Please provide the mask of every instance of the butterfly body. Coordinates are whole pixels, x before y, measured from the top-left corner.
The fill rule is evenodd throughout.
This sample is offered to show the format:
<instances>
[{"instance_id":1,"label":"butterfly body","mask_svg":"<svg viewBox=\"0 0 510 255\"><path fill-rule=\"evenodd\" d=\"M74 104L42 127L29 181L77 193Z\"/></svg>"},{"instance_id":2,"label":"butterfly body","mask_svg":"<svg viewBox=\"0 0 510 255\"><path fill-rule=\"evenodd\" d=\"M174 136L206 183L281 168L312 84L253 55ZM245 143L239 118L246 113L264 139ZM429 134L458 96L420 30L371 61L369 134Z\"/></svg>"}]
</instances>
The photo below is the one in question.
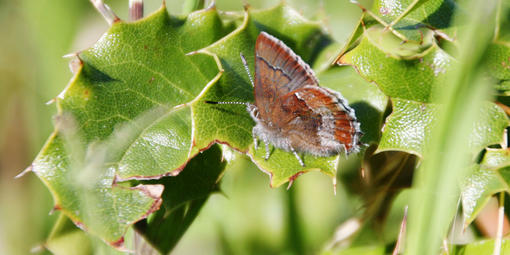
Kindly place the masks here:
<instances>
[{"instance_id":1,"label":"butterfly body","mask_svg":"<svg viewBox=\"0 0 510 255\"><path fill-rule=\"evenodd\" d=\"M359 151L360 140L362 133L353 109L348 106L347 102L340 93L318 86L318 82L312 70L306 63L281 41L262 31L257 38L255 49L255 73L254 90L255 104L248 104L247 108L256 124L253 130L254 139L260 138L266 145L271 144L284 150L294 152L299 161L303 164L296 152L303 152L318 156L331 156L342 152L347 154ZM266 158L270 155L266 152Z\"/></svg>"}]
</instances>

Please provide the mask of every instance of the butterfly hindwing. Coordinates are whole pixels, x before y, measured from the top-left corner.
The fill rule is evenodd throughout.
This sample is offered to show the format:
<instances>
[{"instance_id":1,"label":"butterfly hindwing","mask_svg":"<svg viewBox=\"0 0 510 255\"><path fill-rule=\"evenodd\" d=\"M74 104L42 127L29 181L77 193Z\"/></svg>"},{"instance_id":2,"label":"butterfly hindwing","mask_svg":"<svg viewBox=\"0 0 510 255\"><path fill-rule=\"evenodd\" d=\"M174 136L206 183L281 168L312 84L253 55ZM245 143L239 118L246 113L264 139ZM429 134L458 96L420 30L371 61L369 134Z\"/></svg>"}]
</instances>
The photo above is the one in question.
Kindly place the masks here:
<instances>
[{"instance_id":1,"label":"butterfly hindwing","mask_svg":"<svg viewBox=\"0 0 510 255\"><path fill-rule=\"evenodd\" d=\"M328 89L316 86L306 86L290 93L282 97L281 112L285 114L286 112L286 117L278 118L273 118L277 126L284 127L287 133L283 135L288 137L295 136L291 145L298 151L305 151L318 156L327 156L336 154L340 152L348 153L355 152L358 148L360 136L359 124L354 115L354 110L348 106L344 99L337 93Z\"/></svg>"}]
</instances>

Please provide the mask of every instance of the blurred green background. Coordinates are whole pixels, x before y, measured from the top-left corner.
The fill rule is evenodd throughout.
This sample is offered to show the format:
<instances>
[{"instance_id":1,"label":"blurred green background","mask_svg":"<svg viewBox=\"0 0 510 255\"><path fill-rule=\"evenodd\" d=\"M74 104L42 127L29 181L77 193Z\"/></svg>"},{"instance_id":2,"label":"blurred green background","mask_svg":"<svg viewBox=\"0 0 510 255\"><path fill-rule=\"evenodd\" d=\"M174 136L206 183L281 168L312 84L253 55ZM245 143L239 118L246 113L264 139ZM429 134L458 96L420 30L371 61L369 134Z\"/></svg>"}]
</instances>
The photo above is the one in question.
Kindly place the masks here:
<instances>
[{"instance_id":1,"label":"blurred green background","mask_svg":"<svg viewBox=\"0 0 510 255\"><path fill-rule=\"evenodd\" d=\"M50 213L53 205L53 201L46 187L31 173L19 179L13 178L29 165L38 152L53 129L52 116L57 112L54 104L45 104L61 92L72 76L68 66L69 60L61 56L84 49L92 45L109 26L88 0L28 0L12 1L0 0L0 225L0 254L28 254L45 240L58 215ZM270 189L268 176L256 168L246 157L237 155L237 159L228 166L222 185L223 194L213 195L172 254L279 254L289 240L302 240L301 246L306 253L320 251L332 237L336 227L348 218L358 213L361 205L360 201L353 201L340 186L335 197L330 177L316 173L310 173L298 179L290 191L286 191L285 187ZM337 42L344 43L358 22L361 12L359 8L345 0L288 0L287 3L307 17L320 20ZM217 0L216 5L220 11L239 11L243 9L243 2L248 2L254 9L276 6L277 1L265 1ZM107 2L121 19L128 19L128 0L112 0ZM170 14L179 15L182 11L182 1L166 0ZM160 7L161 0L145 0L145 15ZM296 233L301 236L290 237L290 233Z\"/></svg>"}]
</instances>

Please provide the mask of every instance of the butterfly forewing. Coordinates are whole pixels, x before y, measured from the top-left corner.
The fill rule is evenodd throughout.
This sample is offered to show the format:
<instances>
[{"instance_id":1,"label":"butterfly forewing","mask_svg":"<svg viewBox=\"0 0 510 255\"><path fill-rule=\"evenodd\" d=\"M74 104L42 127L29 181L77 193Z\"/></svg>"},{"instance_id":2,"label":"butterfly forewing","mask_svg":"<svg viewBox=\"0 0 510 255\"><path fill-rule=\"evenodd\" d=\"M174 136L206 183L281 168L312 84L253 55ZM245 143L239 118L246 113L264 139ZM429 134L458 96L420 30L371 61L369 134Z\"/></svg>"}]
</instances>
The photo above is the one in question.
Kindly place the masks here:
<instances>
[{"instance_id":1,"label":"butterfly forewing","mask_svg":"<svg viewBox=\"0 0 510 255\"><path fill-rule=\"evenodd\" d=\"M269 114L274 111L273 107L279 105L275 102L279 100L280 95L276 87L278 83L279 84L286 84L291 81L289 77L284 74L282 70L276 70L265 61L257 61L260 62L256 64L255 83L254 91L255 103L259 110L262 119L267 119Z\"/></svg>"},{"instance_id":2,"label":"butterfly forewing","mask_svg":"<svg viewBox=\"0 0 510 255\"><path fill-rule=\"evenodd\" d=\"M262 84L268 85L262 82L270 82L270 87L274 90L272 99L274 100L292 91L307 85L317 85L318 81L310 67L288 47L279 40L265 32L261 32L257 38L255 50L255 92L257 95L258 91L262 94ZM268 68L271 68L272 77L267 77L269 80L262 81L262 76L269 73L264 71Z\"/></svg>"}]
</instances>

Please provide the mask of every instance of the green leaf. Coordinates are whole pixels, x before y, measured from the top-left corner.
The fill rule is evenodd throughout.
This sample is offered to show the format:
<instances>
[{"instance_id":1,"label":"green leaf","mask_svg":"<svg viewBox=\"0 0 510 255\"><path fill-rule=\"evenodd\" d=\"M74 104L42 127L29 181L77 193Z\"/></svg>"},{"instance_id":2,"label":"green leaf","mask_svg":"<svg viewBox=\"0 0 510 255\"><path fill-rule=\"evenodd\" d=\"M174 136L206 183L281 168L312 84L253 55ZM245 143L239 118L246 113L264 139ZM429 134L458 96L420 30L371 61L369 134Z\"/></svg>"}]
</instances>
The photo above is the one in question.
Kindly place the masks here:
<instances>
[{"instance_id":1,"label":"green leaf","mask_svg":"<svg viewBox=\"0 0 510 255\"><path fill-rule=\"evenodd\" d=\"M33 170L51 190L58 208L80 226L114 246L121 247L127 227L160 208L162 187L158 184L144 184L134 187L118 182L128 180L155 179L179 173L191 157L215 142L227 143L240 151L247 152L253 147L251 132L253 121L243 107L205 105L204 100L249 102L253 100L251 86L239 57L240 51L253 61L254 40L261 30L267 31L282 39L308 62L312 63L319 56L319 52L332 41L324 34L319 24L305 20L295 11L282 4L270 10L246 13L241 25L234 31L232 25L224 25L214 8L194 12L185 18L176 18L168 15L164 7L148 17L133 23L116 22L91 48L80 53L81 68L65 90L57 99L59 114L56 130L34 162ZM251 150L250 157L272 175L272 186L278 186L311 169L318 169L334 177L338 157L320 158L305 156L306 169L301 168L291 153L277 150L267 162ZM385 96L373 88L368 89L365 81L358 79L354 84L364 84L363 94L355 97L361 107L373 107L378 110L367 113L366 117L378 120L373 127L362 129L371 135L366 137L373 141L379 136L378 127L385 104ZM328 73L331 87L337 87L344 74ZM205 200L194 202L188 225ZM372 100L363 100L374 94L378 95ZM345 90L358 91L353 86Z\"/></svg>"},{"instance_id":2,"label":"green leaf","mask_svg":"<svg viewBox=\"0 0 510 255\"><path fill-rule=\"evenodd\" d=\"M480 164L483 169L495 170L509 166L510 166L510 151L505 149L492 149L488 148Z\"/></svg>"},{"instance_id":3,"label":"green leaf","mask_svg":"<svg viewBox=\"0 0 510 255\"><path fill-rule=\"evenodd\" d=\"M433 129L431 139L423 158L423 162L413 181L413 194L410 200L406 247L405 254L438 254L441 241L446 237L449 226L456 213L460 194L459 181L467 177L473 160L473 152L470 142L466 138L472 135L477 136L480 132L477 128L480 110L484 107L484 102L490 98L490 86L483 75L483 55L490 42L492 28L484 23L485 17L494 15L495 4L475 0L465 4L464 8L469 11L465 18L470 20L457 20L468 24L459 31L459 48L458 61L447 72L447 79L439 84L436 91L438 102L444 105L444 110L439 111L437 123ZM472 131L473 125L477 131L473 135Z\"/></svg>"},{"instance_id":4,"label":"green leaf","mask_svg":"<svg viewBox=\"0 0 510 255\"><path fill-rule=\"evenodd\" d=\"M470 224L489 201L489 199L495 194L504 191L509 191L508 186L498 174L498 171L492 170L482 169L477 165L471 174L463 183L461 195L465 227Z\"/></svg>"},{"instance_id":5,"label":"green leaf","mask_svg":"<svg viewBox=\"0 0 510 255\"><path fill-rule=\"evenodd\" d=\"M53 194L56 204L54 209L61 210L79 226L100 237L113 246L122 247L124 241L123 236L130 224L139 220L158 208L161 201L159 197L162 191L162 187L157 185L151 185L131 187L126 187L118 185L111 185L114 181L114 168L106 166L102 160L102 149L97 152L92 152L92 159L83 166L73 166L73 161L78 161L76 157L71 158L62 156L62 150L75 146L66 145L65 138L60 134L56 134L46 146L33 163L33 170L45 183ZM77 149L73 147L73 153L77 154Z\"/></svg>"},{"instance_id":6,"label":"green leaf","mask_svg":"<svg viewBox=\"0 0 510 255\"><path fill-rule=\"evenodd\" d=\"M462 183L462 191L461 195L463 212L466 226L472 222L487 203L492 196L500 192L510 192L510 155L508 149L487 149L479 165L475 165L473 173Z\"/></svg>"},{"instance_id":7,"label":"green leaf","mask_svg":"<svg viewBox=\"0 0 510 255\"><path fill-rule=\"evenodd\" d=\"M375 82L384 93L392 99L393 113L387 118L377 152L399 150L422 156L424 148L427 144L433 126L436 121L435 116L440 107L433 102L437 101L433 92L442 88L436 86L447 86L446 77L446 70L457 62L437 45L433 43L427 48L423 48L416 46L410 46L403 49L396 42L396 37L388 32L384 32L382 27L375 25L365 31L359 44L355 48L341 56L339 63L351 65L367 80ZM485 104L480 110L480 118L475 124L473 131L474 135L470 136L470 144L476 152L488 145L500 143L503 130L508 124L505 113L494 104Z\"/></svg>"},{"instance_id":8,"label":"green leaf","mask_svg":"<svg viewBox=\"0 0 510 255\"><path fill-rule=\"evenodd\" d=\"M451 28L452 21L454 12L457 7L454 1L448 0L379 0L374 2L372 9L376 15L379 15L382 19L388 23L394 23L393 28L404 35L410 40L421 42L423 38L423 33L427 33L428 29L438 29Z\"/></svg>"},{"instance_id":9,"label":"green leaf","mask_svg":"<svg viewBox=\"0 0 510 255\"><path fill-rule=\"evenodd\" d=\"M383 32L382 26L374 26L365 31L360 43L357 47L343 55L339 60L340 64L346 64L351 65L366 79L370 81L374 81L384 93L391 98L396 98L410 100L420 102L430 102L432 99L432 92L435 88L436 81L441 81L445 79L445 73L453 60L449 55L434 44L424 51L420 48L414 48L414 59L404 60L396 55L403 50L399 48L393 43L383 47L379 44L389 41L394 42L395 36L388 32ZM407 48L406 55L408 58L413 56ZM390 37L390 39L381 39L381 37ZM393 50L388 48L393 46Z\"/></svg>"},{"instance_id":10,"label":"green leaf","mask_svg":"<svg viewBox=\"0 0 510 255\"><path fill-rule=\"evenodd\" d=\"M118 179L148 178L160 176L172 169L172 174L178 174L186 164L190 155L191 143L191 112L188 106L181 108L174 108L163 113L161 117L144 128L125 151L118 163L117 176Z\"/></svg>"},{"instance_id":11,"label":"green leaf","mask_svg":"<svg viewBox=\"0 0 510 255\"><path fill-rule=\"evenodd\" d=\"M259 31L265 31L275 36L283 41L308 63L313 64L320 51L333 42L329 35L324 34L322 24L321 22L311 21L305 18L295 10L283 3L280 4L273 8L268 10L252 11L251 13L253 17L253 22Z\"/></svg>"},{"instance_id":12,"label":"green leaf","mask_svg":"<svg viewBox=\"0 0 510 255\"><path fill-rule=\"evenodd\" d=\"M432 127L437 120L436 117L438 106L434 104L428 104L407 100L393 99L393 112L386 120L383 130L383 134L378 148L378 152L386 151L399 150L414 154L419 156L423 156L423 151L429 139L431 133Z\"/></svg>"},{"instance_id":13,"label":"green leaf","mask_svg":"<svg viewBox=\"0 0 510 255\"><path fill-rule=\"evenodd\" d=\"M415 154L426 160L425 151L428 147L436 157L427 162L436 162L426 166L426 170L420 170L417 179L413 183L418 186L414 201L423 201L423 203L413 205L415 209L410 210L410 218L414 210L415 217L421 217L419 222L415 221L410 225L413 245L412 255L418 251L428 253L424 247L417 248L416 243L429 243L447 230L438 224L428 226L431 231L416 230L418 224L425 222L448 222L455 208L447 207L445 200L453 201L456 185L446 186L449 180L453 180L462 175L455 177L447 162L461 162L459 151L450 151L452 156L443 162L441 158L447 153L447 141L453 141L451 137L459 139L460 127L453 135L443 136L437 140L432 140L432 130L439 129L445 131L451 126L439 124L446 123L458 126L461 122L470 125L461 127L472 131L462 137L464 145L460 146L464 151L474 155L487 146L501 143L503 131L508 125L508 119L505 113L494 103L485 103L473 108L473 102L456 103L474 95L456 87L455 99L444 100L448 106L438 104L439 100L452 91L456 80L461 84L479 84L471 90L484 88L485 82L480 81L480 76L459 76L461 70L475 70L473 60L482 55L484 51L478 49L462 52L466 58L462 58L462 62L456 60L441 48L435 41L431 40L426 30L419 31L419 27L410 27L411 33L405 32L398 28L399 24L414 22L418 24L433 13L429 7L443 1L414 1L403 6L400 1L391 1L395 10L402 6L406 7L385 18L387 23L395 22L397 31L387 30L376 22L385 23L374 17L364 17L361 24L364 34L354 34L347 51L338 58L338 63L351 65L366 79L375 83L392 101L392 112L385 122L380 143L376 152L390 151L403 151ZM403 41L400 32L412 39L412 32L422 32L422 38L419 45ZM439 200L433 195L441 191L449 197ZM486 194L472 203L483 202L492 191ZM390 4L390 1L380 1L375 4L374 11L381 7L379 3ZM465 173L466 165L458 166L458 174ZM424 16L415 15L413 21L409 18L418 9ZM476 116L467 121L461 116L472 114ZM451 115L445 120L437 117L447 113ZM435 210L431 215L424 215L420 212ZM468 113L467 103L472 112ZM429 220L429 216L437 220ZM488 59L495 58L489 55Z\"/></svg>"},{"instance_id":14,"label":"green leaf","mask_svg":"<svg viewBox=\"0 0 510 255\"><path fill-rule=\"evenodd\" d=\"M495 87L501 94L506 95L510 95L510 43L496 42L491 44L487 50L485 57L485 61L487 62L487 67L489 75L495 79Z\"/></svg>"},{"instance_id":15,"label":"green leaf","mask_svg":"<svg viewBox=\"0 0 510 255\"><path fill-rule=\"evenodd\" d=\"M155 184L160 183L165 186L165 190L162 195L163 201L163 207L146 220L136 223L135 227L154 247L164 254L168 254L177 243L195 218L202 207L213 192L219 191L219 179L227 162L222 161L222 152L217 144L191 160L186 166L182 173L175 177L166 177L160 180L154 181L146 181L145 184Z\"/></svg>"},{"instance_id":16,"label":"green leaf","mask_svg":"<svg viewBox=\"0 0 510 255\"><path fill-rule=\"evenodd\" d=\"M366 29L366 33L364 33L368 41L375 45L383 52L387 55L397 59L417 59L428 53L427 51L433 46L433 40L432 33L430 32L424 35L423 34L423 38L424 42L416 43L418 42L412 42L402 43L401 39L393 35L387 30L380 25L373 25Z\"/></svg>"},{"instance_id":17,"label":"green leaf","mask_svg":"<svg viewBox=\"0 0 510 255\"><path fill-rule=\"evenodd\" d=\"M206 46L224 36L232 28L224 27L215 9L208 9L192 13L185 19L170 17L164 7L150 16L134 23L116 22L94 46L78 55L82 66L67 88L56 100L61 120L71 115L72 123L59 126L33 163L33 170L48 187L54 196L56 207L83 228L114 246L121 247L124 233L129 226L159 208L162 185L144 185L133 187L118 184L112 186L117 180L160 177L174 170L180 170L193 154L191 150L191 109L186 106L177 107L194 99L215 76L217 72L213 59L206 56L185 56L188 52ZM83 175L90 177L82 180ZM75 133L69 136L64 133Z\"/></svg>"},{"instance_id":18,"label":"green leaf","mask_svg":"<svg viewBox=\"0 0 510 255\"><path fill-rule=\"evenodd\" d=\"M387 119L383 130L383 134L378 148L378 152L396 150L405 151L422 157L424 149L430 141L431 131L437 123L437 114L442 108L439 104L426 103L397 99L393 99L393 112ZM477 118L472 129L472 135L468 137L470 147L475 154L486 146L501 143L502 139L501 135L509 123L505 113L502 109L495 104L491 103L485 103L478 111L479 118Z\"/></svg>"}]
</instances>

